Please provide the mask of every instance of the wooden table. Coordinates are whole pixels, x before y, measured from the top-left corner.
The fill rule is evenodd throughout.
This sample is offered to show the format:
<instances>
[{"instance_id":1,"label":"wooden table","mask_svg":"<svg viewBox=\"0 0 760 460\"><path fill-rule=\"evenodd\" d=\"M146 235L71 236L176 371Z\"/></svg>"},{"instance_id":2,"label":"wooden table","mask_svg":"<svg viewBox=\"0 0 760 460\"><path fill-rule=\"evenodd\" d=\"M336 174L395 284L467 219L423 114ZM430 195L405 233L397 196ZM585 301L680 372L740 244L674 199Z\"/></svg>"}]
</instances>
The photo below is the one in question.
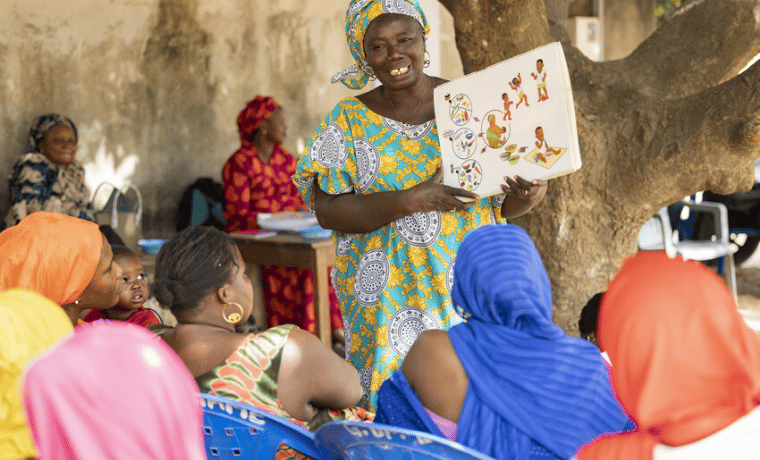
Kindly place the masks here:
<instances>
[{"instance_id":1,"label":"wooden table","mask_svg":"<svg viewBox=\"0 0 760 460\"><path fill-rule=\"evenodd\" d=\"M296 234L280 233L274 235L261 237L242 233L229 233L230 236L237 245L245 262L250 264L308 268L312 270L314 281L314 294L316 329L316 334L328 347L332 347L332 337L329 304L329 294L328 290L329 282L328 267L335 264L335 246L332 239L320 240L307 240Z\"/></svg>"}]
</instances>

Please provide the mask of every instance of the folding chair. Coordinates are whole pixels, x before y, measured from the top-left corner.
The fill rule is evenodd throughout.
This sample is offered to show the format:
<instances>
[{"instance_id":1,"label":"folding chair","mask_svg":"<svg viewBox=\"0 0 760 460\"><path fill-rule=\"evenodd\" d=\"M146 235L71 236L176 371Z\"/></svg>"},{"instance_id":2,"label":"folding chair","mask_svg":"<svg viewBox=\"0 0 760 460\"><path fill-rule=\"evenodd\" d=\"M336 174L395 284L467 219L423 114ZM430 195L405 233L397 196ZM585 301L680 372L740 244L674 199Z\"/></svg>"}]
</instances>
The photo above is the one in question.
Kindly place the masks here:
<instances>
[{"instance_id":1,"label":"folding chair","mask_svg":"<svg viewBox=\"0 0 760 460\"><path fill-rule=\"evenodd\" d=\"M722 259L724 270L724 279L735 299L737 295L735 267L732 248L729 239L728 214L727 209L724 204L704 201L697 203L684 200L683 205L688 206L690 211L697 213L708 213L712 216L711 220L714 224L713 238L700 240L694 239L674 241L672 230L667 207L660 209L657 214L644 224L639 232L638 241L639 250L664 250L670 258L680 254L684 259L703 261Z\"/></svg>"}]
</instances>

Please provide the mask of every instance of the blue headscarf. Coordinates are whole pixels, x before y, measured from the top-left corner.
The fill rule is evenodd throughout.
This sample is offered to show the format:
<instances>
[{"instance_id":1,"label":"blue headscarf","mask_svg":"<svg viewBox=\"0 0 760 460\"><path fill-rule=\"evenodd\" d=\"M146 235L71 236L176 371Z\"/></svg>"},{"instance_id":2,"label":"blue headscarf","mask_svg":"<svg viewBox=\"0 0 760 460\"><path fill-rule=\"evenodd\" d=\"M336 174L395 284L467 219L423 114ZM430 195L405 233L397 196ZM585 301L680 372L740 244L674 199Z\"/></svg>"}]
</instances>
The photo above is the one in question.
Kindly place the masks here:
<instances>
[{"instance_id":1,"label":"blue headscarf","mask_svg":"<svg viewBox=\"0 0 760 460\"><path fill-rule=\"evenodd\" d=\"M29 133L29 144L33 152L40 152L40 145L43 141L46 133L55 126L63 124L69 126L72 130L74 134L75 140L78 140L78 135L76 127L72 120L67 117L52 113L39 116L32 124Z\"/></svg>"},{"instance_id":2,"label":"blue headscarf","mask_svg":"<svg viewBox=\"0 0 760 460\"><path fill-rule=\"evenodd\" d=\"M470 233L459 248L455 264L452 300L467 321L450 329L449 336L459 358L469 377L470 382L458 424L458 442L497 458L528 458L534 441L561 458L571 458L578 448L605 432L617 432L632 427L613 394L608 370L598 348L582 339L568 336L551 321L552 307L550 282L537 249L527 233L516 225L487 225Z\"/></svg>"},{"instance_id":3,"label":"blue headscarf","mask_svg":"<svg viewBox=\"0 0 760 460\"><path fill-rule=\"evenodd\" d=\"M346 17L346 34L349 48L356 62L347 68L332 77L331 83L341 82L350 89L362 89L373 74L364 54L364 36L367 28L374 19L382 14L401 14L409 16L417 20L423 29L424 37L427 38L430 30L424 13L417 0L352 0L347 10Z\"/></svg>"}]
</instances>

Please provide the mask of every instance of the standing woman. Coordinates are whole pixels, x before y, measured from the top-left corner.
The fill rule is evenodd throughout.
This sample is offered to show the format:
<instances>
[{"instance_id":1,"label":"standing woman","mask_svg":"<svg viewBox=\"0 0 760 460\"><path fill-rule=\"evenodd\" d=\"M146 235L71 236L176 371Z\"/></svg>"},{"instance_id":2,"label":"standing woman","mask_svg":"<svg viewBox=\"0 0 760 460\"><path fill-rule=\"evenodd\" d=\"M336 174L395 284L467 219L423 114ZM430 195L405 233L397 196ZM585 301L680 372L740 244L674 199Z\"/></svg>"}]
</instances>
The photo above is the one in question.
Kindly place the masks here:
<instances>
[{"instance_id":1,"label":"standing woman","mask_svg":"<svg viewBox=\"0 0 760 460\"><path fill-rule=\"evenodd\" d=\"M287 126L283 109L273 98L257 95L240 114L237 121L242 145L225 163L222 172L226 204L224 214L228 222L225 232L253 230L258 228L257 217L259 213L268 213L303 210L307 209L292 179L295 169L296 161L292 155L281 146L286 136ZM262 285L264 301L266 307L268 328L284 324L293 324L312 333L316 331L313 276L310 269L273 266L262 266ZM331 325L334 340L343 343L343 325L334 291L330 286Z\"/></svg>"},{"instance_id":2,"label":"standing woman","mask_svg":"<svg viewBox=\"0 0 760 460\"><path fill-rule=\"evenodd\" d=\"M505 223L505 219L524 215L545 196L547 182L505 177L504 194L486 200L473 193L441 184L442 174L438 133L434 117L433 90L445 80L422 73L429 62L425 41L430 29L417 0L353 0L348 7L346 22L347 41L357 63L332 78L353 89L362 89L371 78L383 84L367 92L341 101L324 120L310 142L307 153L299 160L295 180L308 206L315 210L321 226L337 231L337 257L333 280L345 316L347 353L359 371L368 397L364 404L375 408L378 387L396 370L417 336L426 329L447 329L462 321L451 306L450 291L454 262L459 244L469 231L489 223Z\"/></svg>"},{"instance_id":3,"label":"standing woman","mask_svg":"<svg viewBox=\"0 0 760 460\"><path fill-rule=\"evenodd\" d=\"M9 227L17 224L27 215L37 211L48 211L94 221L90 203L90 192L84 181L84 170L81 164L75 159L78 137L76 126L69 118L56 114L46 114L37 118L30 129L29 140L31 151L22 155L14 165L9 181L11 207L5 219L5 226Z\"/></svg>"}]
</instances>

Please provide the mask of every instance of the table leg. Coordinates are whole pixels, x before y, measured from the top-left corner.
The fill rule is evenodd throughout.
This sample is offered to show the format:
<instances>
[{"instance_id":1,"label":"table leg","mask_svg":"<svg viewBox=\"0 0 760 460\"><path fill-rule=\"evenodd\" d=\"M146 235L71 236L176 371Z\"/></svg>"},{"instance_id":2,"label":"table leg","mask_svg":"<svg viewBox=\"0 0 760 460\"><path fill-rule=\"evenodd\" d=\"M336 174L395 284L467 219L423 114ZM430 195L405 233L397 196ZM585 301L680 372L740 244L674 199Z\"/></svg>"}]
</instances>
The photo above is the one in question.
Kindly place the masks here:
<instances>
[{"instance_id":1,"label":"table leg","mask_svg":"<svg viewBox=\"0 0 760 460\"><path fill-rule=\"evenodd\" d=\"M330 301L328 288L329 282L328 267L326 259L317 250L315 268L313 269L314 285L314 293L316 334L328 347L332 347L332 337L330 313Z\"/></svg>"}]
</instances>

